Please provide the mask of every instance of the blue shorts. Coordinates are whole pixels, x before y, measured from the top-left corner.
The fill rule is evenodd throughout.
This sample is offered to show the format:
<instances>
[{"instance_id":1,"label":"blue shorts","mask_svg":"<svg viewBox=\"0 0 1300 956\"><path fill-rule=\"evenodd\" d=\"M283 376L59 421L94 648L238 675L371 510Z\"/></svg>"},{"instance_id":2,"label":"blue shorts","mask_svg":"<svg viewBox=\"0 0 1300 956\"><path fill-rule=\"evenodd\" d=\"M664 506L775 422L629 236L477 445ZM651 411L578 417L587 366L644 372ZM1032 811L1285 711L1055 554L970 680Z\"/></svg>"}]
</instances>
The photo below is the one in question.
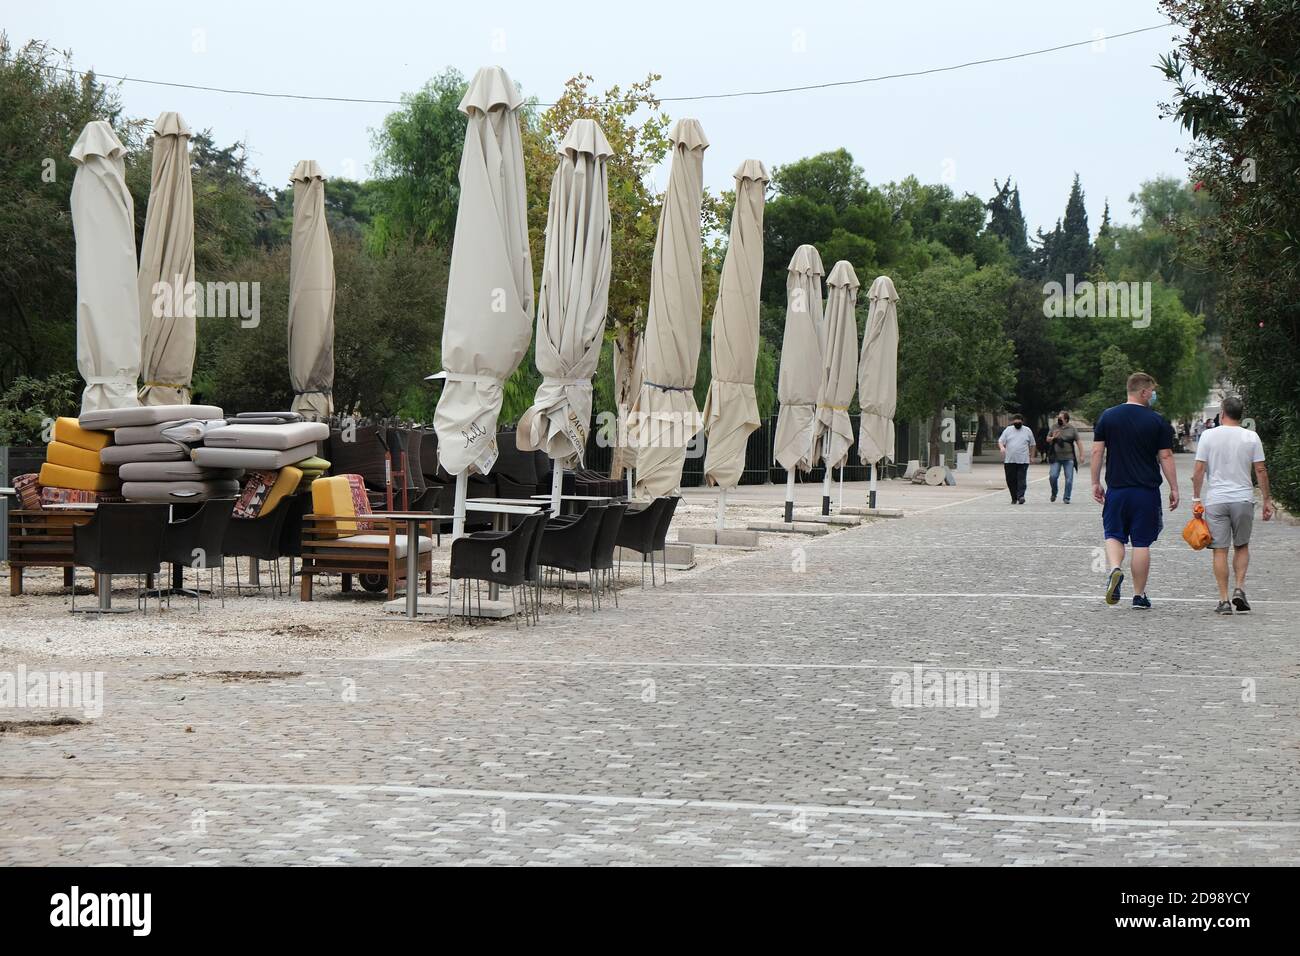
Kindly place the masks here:
<instances>
[{"instance_id":1,"label":"blue shorts","mask_svg":"<svg viewBox=\"0 0 1300 956\"><path fill-rule=\"evenodd\" d=\"M1135 548L1147 548L1158 538L1163 526L1160 488L1132 487L1106 488L1103 510L1103 521L1104 537L1131 544Z\"/></svg>"}]
</instances>

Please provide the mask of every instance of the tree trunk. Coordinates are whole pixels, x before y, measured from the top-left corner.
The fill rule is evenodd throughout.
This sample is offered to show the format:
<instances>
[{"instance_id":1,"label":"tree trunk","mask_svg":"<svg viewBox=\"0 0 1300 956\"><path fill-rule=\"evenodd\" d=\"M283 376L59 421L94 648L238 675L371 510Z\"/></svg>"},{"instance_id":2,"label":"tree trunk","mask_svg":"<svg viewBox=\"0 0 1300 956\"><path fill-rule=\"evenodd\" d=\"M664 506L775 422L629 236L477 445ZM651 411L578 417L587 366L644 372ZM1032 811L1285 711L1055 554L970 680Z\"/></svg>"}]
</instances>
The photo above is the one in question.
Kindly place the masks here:
<instances>
[{"instance_id":1,"label":"tree trunk","mask_svg":"<svg viewBox=\"0 0 1300 956\"><path fill-rule=\"evenodd\" d=\"M941 444L940 440L943 418L943 405L942 400L937 406L932 416L930 424L929 449L929 466L934 466L940 463Z\"/></svg>"}]
</instances>

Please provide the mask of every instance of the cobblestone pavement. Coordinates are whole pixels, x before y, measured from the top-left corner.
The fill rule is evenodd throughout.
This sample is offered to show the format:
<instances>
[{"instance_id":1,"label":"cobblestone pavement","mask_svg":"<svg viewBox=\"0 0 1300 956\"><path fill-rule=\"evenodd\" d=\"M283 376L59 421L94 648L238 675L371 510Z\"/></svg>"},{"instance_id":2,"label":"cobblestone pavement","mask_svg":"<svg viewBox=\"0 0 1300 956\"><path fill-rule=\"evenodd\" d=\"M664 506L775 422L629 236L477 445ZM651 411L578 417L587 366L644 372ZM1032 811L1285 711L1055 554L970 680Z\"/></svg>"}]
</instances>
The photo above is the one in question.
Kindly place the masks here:
<instances>
[{"instance_id":1,"label":"cobblestone pavement","mask_svg":"<svg viewBox=\"0 0 1300 956\"><path fill-rule=\"evenodd\" d=\"M703 575L672 577L666 590L625 589L620 610L549 616L539 628L475 627L472 641L421 643L417 626L395 623L391 649L353 658L281 659L253 653L227 660L20 661L0 656L0 667L104 669L106 702L102 715L51 737L0 734L0 863L494 863L1251 864L1300 862L1300 802L1294 786L1298 737L1296 641L1300 611L1300 527L1257 522L1250 586L1254 615L1216 619L1207 556L1191 553L1177 536L1187 509L1179 511L1155 551L1150 612L1103 605L1099 510L1080 494L1072 505L1048 504L1045 481L1036 478L1023 508L992 492L739 559ZM910 708L900 694L962 673L983 684L982 706L951 706L960 687ZM302 673L264 680L216 676L222 669Z\"/></svg>"}]
</instances>

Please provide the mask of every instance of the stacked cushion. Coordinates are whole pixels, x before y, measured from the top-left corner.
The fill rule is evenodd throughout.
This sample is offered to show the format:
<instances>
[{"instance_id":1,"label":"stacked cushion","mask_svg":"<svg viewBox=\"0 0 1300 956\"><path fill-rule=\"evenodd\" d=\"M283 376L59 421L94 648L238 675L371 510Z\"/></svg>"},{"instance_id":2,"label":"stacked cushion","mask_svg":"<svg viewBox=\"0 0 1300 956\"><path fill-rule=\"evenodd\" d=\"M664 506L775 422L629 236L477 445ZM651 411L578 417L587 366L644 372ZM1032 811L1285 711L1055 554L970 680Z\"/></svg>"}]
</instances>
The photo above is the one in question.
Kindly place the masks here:
<instances>
[{"instance_id":1,"label":"stacked cushion","mask_svg":"<svg viewBox=\"0 0 1300 956\"><path fill-rule=\"evenodd\" d=\"M92 491L72 489L59 487L40 487L40 507L59 504L80 504L110 502L120 502L124 500L121 495L113 492Z\"/></svg>"},{"instance_id":2,"label":"stacked cushion","mask_svg":"<svg viewBox=\"0 0 1300 956\"><path fill-rule=\"evenodd\" d=\"M104 492L117 492L118 482L112 466L103 463L100 458L100 449L111 447L112 433L85 428L72 418L58 418L55 422L53 439L46 448L46 463L42 466L39 477L39 485L79 491Z\"/></svg>"},{"instance_id":3,"label":"stacked cushion","mask_svg":"<svg viewBox=\"0 0 1300 956\"><path fill-rule=\"evenodd\" d=\"M238 478L243 469L211 468L193 462L187 445L170 439L168 432L177 427L198 425L201 433L205 422L221 422L223 413L219 407L203 405L164 405L104 410L83 415L80 424L114 429L114 444L99 452L102 464L118 466L123 496L129 500L151 502L199 501L214 497L228 497L239 493Z\"/></svg>"},{"instance_id":4,"label":"stacked cushion","mask_svg":"<svg viewBox=\"0 0 1300 956\"><path fill-rule=\"evenodd\" d=\"M48 461L40 467L39 480L42 486L63 488L88 491L118 491L119 481L114 472L95 472L52 463Z\"/></svg>"},{"instance_id":5,"label":"stacked cushion","mask_svg":"<svg viewBox=\"0 0 1300 956\"><path fill-rule=\"evenodd\" d=\"M254 519L272 513L284 498L295 493L302 480L302 471L292 466L288 466L278 471L255 471L246 479L243 490L234 508L233 517L245 519Z\"/></svg>"},{"instance_id":6,"label":"stacked cushion","mask_svg":"<svg viewBox=\"0 0 1300 956\"><path fill-rule=\"evenodd\" d=\"M107 431L95 431L83 428L75 418L61 417L55 420L53 431L53 441L62 443L93 451L99 451L113 443L114 437L112 433Z\"/></svg>"},{"instance_id":7,"label":"stacked cushion","mask_svg":"<svg viewBox=\"0 0 1300 956\"><path fill-rule=\"evenodd\" d=\"M78 421L82 429L113 429L129 427L156 425L160 423L194 419L203 420L220 419L224 416L221 408L207 405L158 405L108 409L84 413Z\"/></svg>"},{"instance_id":8,"label":"stacked cushion","mask_svg":"<svg viewBox=\"0 0 1300 956\"><path fill-rule=\"evenodd\" d=\"M292 422L283 424L236 424L207 431L203 438L203 447L195 450L193 456L196 462L208 467L243 468L253 470L277 470L317 456L317 442L329 437L328 425L314 422Z\"/></svg>"},{"instance_id":9,"label":"stacked cushion","mask_svg":"<svg viewBox=\"0 0 1300 956\"><path fill-rule=\"evenodd\" d=\"M18 475L12 482L22 510L37 510L41 508L39 477L33 473Z\"/></svg>"}]
</instances>

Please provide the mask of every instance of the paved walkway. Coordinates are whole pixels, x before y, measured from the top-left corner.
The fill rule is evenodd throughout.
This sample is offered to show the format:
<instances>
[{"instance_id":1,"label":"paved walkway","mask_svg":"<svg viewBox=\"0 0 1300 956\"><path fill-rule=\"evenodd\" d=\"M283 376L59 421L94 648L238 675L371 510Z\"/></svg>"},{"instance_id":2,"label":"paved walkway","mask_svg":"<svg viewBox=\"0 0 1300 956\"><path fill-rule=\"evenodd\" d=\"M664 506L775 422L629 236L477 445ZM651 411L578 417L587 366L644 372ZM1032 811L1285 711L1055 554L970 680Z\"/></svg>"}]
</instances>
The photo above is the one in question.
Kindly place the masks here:
<instances>
[{"instance_id":1,"label":"paved walkway","mask_svg":"<svg viewBox=\"0 0 1300 956\"><path fill-rule=\"evenodd\" d=\"M1091 864L1300 862L1300 799L1295 792L1300 528L1256 522L1251 617L1214 618L1207 556L1191 553L1178 538L1184 508L1155 551L1150 613L1103 606L1098 509L1080 492L1071 506L1050 505L1037 468L1025 507L979 485L892 520L740 558L707 575L673 577L664 591L625 590L620 611L546 618L539 629L494 627L489 638L464 645L396 639L392 653L359 659L241 659L217 663L146 659L106 665L107 707L92 723L49 738L0 736L0 863L806 863ZM267 681L215 678L221 669L303 672Z\"/></svg>"}]
</instances>

